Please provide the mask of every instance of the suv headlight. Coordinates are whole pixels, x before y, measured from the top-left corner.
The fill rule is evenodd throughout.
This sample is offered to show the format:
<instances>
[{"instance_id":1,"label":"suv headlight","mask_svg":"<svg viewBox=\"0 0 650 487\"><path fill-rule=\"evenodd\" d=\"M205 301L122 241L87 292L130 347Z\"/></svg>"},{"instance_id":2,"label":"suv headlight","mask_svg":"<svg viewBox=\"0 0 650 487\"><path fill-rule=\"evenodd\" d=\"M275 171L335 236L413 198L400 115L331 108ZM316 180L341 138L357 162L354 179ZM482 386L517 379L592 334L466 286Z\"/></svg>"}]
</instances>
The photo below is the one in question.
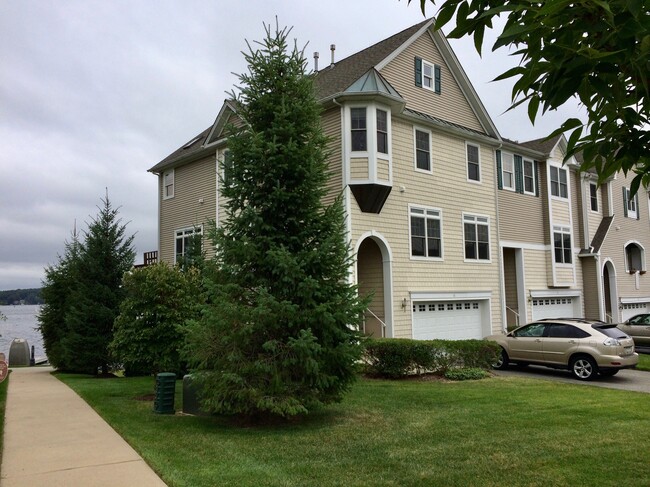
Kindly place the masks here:
<instances>
[{"instance_id":1,"label":"suv headlight","mask_svg":"<svg viewBox=\"0 0 650 487\"><path fill-rule=\"evenodd\" d=\"M621 342L619 340L609 337L611 338L607 338L603 343L603 345L608 346L622 346Z\"/></svg>"}]
</instances>

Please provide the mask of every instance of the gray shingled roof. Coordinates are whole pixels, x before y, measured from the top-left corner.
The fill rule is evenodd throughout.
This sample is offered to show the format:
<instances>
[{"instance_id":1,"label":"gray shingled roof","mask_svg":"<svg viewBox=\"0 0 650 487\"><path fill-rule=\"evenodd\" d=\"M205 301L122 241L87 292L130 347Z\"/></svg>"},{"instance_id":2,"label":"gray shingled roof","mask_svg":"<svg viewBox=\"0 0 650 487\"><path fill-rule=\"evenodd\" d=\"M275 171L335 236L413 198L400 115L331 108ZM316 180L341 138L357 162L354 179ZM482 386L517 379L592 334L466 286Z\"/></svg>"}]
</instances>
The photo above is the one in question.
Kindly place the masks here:
<instances>
[{"instance_id":1,"label":"gray shingled roof","mask_svg":"<svg viewBox=\"0 0 650 487\"><path fill-rule=\"evenodd\" d=\"M370 69L376 66L410 38L431 19L428 19L375 44L319 71L315 77L315 86L317 98L323 99L344 91L353 83L361 77Z\"/></svg>"},{"instance_id":2,"label":"gray shingled roof","mask_svg":"<svg viewBox=\"0 0 650 487\"><path fill-rule=\"evenodd\" d=\"M157 164L148 170L150 172L157 173L177 159L180 159L201 149L203 144L211 129L212 125L211 124L208 128L184 144L178 149L166 157Z\"/></svg>"},{"instance_id":3,"label":"gray shingled roof","mask_svg":"<svg viewBox=\"0 0 650 487\"><path fill-rule=\"evenodd\" d=\"M549 155L553 148L555 147L562 136L558 135L550 139L542 138L524 142L517 143L520 145L543 153Z\"/></svg>"}]
</instances>

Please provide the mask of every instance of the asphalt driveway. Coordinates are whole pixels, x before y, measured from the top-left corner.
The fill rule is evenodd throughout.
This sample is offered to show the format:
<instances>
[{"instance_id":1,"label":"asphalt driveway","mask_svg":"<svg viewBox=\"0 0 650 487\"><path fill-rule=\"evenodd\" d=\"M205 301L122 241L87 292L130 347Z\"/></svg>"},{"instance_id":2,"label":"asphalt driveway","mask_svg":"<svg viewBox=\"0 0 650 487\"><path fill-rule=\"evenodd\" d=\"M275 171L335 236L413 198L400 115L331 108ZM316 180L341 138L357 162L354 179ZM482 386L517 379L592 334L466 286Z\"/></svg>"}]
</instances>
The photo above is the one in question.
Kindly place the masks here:
<instances>
[{"instance_id":1,"label":"asphalt driveway","mask_svg":"<svg viewBox=\"0 0 650 487\"><path fill-rule=\"evenodd\" d=\"M507 370L494 370L494 375L507 377L509 376L522 377L563 382L579 385L586 385L646 393L650 393L650 372L643 371L639 371L631 369L622 370L616 375L612 377L598 377L594 380L590 381L581 381L573 378L569 371L553 369L539 366L529 366L524 368L520 368L511 364Z\"/></svg>"}]
</instances>

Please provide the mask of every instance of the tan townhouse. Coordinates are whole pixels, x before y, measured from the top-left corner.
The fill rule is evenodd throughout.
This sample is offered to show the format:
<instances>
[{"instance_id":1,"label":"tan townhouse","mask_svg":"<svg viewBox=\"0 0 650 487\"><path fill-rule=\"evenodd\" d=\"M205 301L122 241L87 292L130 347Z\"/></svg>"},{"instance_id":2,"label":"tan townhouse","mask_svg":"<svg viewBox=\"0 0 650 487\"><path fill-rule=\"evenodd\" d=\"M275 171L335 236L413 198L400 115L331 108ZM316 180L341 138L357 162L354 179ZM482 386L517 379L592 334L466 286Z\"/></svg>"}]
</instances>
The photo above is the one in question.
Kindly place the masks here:
<instances>
[{"instance_id":1,"label":"tan townhouse","mask_svg":"<svg viewBox=\"0 0 650 487\"><path fill-rule=\"evenodd\" d=\"M518 143L502 139L445 38L431 27L434 20L426 20L351 56L314 72L317 97L323 108L322 125L330 140L330 199L342 194L345 206L349 245L356 261L349 275L363 294L372 294L372 302L360 326L370 336L455 339L478 338L542 317L575 316L618 319L625 310L650 306L650 293L643 291L645 267L644 250L650 228L647 198L623 200L623 189L630 181L620 177L592 190L591 177L578 174L578 160L563 165L565 138ZM208 221L222 222L224 214L218 181L228 154L225 127L238 121L236 104L226 101L212 125L149 170L159 178L159 259L172 263L185 254L192 234L205 234ZM636 233L638 239L621 237Z\"/></svg>"}]
</instances>

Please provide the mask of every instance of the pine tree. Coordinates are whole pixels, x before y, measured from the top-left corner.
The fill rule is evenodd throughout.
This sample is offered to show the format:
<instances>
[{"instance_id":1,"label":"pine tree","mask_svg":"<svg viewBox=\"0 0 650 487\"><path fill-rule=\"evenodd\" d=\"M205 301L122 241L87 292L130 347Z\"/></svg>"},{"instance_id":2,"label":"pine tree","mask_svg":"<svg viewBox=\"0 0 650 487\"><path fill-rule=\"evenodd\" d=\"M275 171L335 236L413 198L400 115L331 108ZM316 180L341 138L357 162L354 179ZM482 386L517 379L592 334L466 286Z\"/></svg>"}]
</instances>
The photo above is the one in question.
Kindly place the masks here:
<instances>
[{"instance_id":1,"label":"pine tree","mask_svg":"<svg viewBox=\"0 0 650 487\"><path fill-rule=\"evenodd\" d=\"M89 225L80 251L78 283L70 294L71 305L65 317L66 334L62 341L68 368L74 371L96 373L100 367L104 374L108 373L111 358L108 346L113 336L113 325L125 293L121 285L124 274L132 268L135 254L132 244L134 236L125 236L126 228L118 217L118 209L113 209L107 195L96 217Z\"/></svg>"},{"instance_id":2,"label":"pine tree","mask_svg":"<svg viewBox=\"0 0 650 487\"><path fill-rule=\"evenodd\" d=\"M69 370L70 366L66 360L66 355L62 342L67 332L66 317L72 305L71 296L79 280L81 244L79 240L79 236L75 228L72 234L72 240L65 243L63 256L59 256L57 264L49 266L45 269L45 279L40 293L45 303L41 308L38 317L39 324L38 328L42 336L44 346L49 362L59 370Z\"/></svg>"},{"instance_id":3,"label":"pine tree","mask_svg":"<svg viewBox=\"0 0 650 487\"><path fill-rule=\"evenodd\" d=\"M217 413L256 416L275 415L285 417L306 413L325 404L340 400L355 378L355 365L360 353L357 333L353 330L365 305L358 297L356 287L347 283L350 260L341 201L325 207L322 201L327 192L326 141L320 125L320 107L315 98L312 77L307 74L304 54L294 46L290 52L286 41L291 30L266 27L266 39L245 55L249 72L240 76L241 91L236 100L243 127L227 139L230 155L227 180L222 181L227 213L226 222L210 233L217 252L218 271L207 282L210 300L201 320L190 326L187 349L196 367L196 379L203 391L203 409Z\"/></svg>"}]
</instances>

